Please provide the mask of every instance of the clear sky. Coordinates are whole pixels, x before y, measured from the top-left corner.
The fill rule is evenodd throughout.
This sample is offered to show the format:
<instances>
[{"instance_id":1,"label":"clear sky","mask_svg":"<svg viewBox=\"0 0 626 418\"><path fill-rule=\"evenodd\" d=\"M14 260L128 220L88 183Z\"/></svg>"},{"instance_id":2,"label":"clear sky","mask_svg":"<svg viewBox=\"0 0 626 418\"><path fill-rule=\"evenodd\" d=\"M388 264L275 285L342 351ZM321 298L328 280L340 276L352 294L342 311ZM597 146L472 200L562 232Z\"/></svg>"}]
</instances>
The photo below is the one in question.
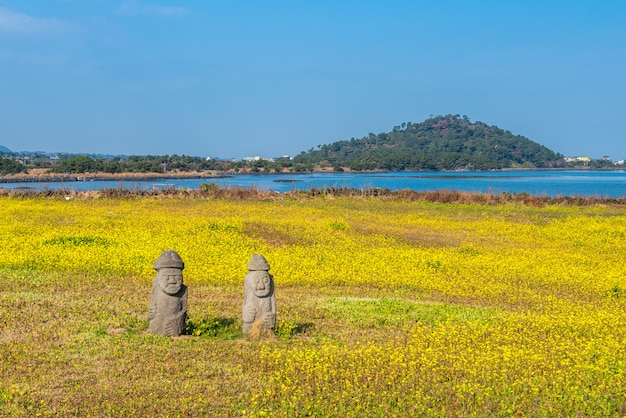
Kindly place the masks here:
<instances>
[{"instance_id":1,"label":"clear sky","mask_svg":"<svg viewBox=\"0 0 626 418\"><path fill-rule=\"evenodd\" d=\"M122 154L171 154L222 157L295 155L321 144L388 131L403 122L420 122L432 115L458 114L523 135L567 156L626 158L626 0L434 0L310 0L306 1L244 0L0 0L0 144L16 151Z\"/></svg>"}]
</instances>

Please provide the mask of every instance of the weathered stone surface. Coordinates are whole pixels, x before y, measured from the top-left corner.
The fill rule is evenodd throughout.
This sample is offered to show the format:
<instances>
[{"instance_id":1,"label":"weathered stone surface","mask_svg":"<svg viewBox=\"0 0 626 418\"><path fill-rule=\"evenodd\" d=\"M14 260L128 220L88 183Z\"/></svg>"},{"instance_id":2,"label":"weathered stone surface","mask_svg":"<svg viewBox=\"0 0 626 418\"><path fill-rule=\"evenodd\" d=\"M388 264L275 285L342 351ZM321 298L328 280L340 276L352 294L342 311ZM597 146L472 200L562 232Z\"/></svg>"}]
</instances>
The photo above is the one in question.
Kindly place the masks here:
<instances>
[{"instance_id":1,"label":"weathered stone surface","mask_svg":"<svg viewBox=\"0 0 626 418\"><path fill-rule=\"evenodd\" d=\"M242 312L243 326L243 334L250 334L253 329L260 332L273 330L276 324L276 308L273 276L268 273L270 266L264 257L259 254L253 255L248 263L248 273L244 279L244 299Z\"/></svg>"},{"instance_id":2,"label":"weathered stone surface","mask_svg":"<svg viewBox=\"0 0 626 418\"><path fill-rule=\"evenodd\" d=\"M184 268L184 263L178 254L172 250L165 250L153 264L157 274L153 281L150 305L148 314L149 326L149 331L164 336L178 336L183 334L185 327L187 315L187 303L188 289L183 283L182 271Z\"/></svg>"}]
</instances>

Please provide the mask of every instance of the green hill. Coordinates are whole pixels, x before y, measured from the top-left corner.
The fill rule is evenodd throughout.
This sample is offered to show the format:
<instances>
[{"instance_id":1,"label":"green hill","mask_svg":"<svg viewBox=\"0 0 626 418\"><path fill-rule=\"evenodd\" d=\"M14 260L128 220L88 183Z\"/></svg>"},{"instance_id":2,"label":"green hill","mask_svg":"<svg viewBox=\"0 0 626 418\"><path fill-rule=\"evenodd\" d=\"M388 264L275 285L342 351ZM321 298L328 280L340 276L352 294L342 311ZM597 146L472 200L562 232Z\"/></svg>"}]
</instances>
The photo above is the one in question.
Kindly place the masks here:
<instances>
[{"instance_id":1,"label":"green hill","mask_svg":"<svg viewBox=\"0 0 626 418\"><path fill-rule=\"evenodd\" d=\"M561 155L527 138L481 122L472 122L465 116L448 115L432 117L420 123L404 123L393 128L392 132L376 134L371 133L363 138L339 141L304 152L295 157L294 162L324 166L332 166L336 169L347 168L358 171L365 170L416 171L465 170L490 170L512 168L543 168L561 166L563 159Z\"/></svg>"},{"instance_id":2,"label":"green hill","mask_svg":"<svg viewBox=\"0 0 626 418\"><path fill-rule=\"evenodd\" d=\"M13 152L8 148L4 146L0 145L0 154L9 154Z\"/></svg>"}]
</instances>

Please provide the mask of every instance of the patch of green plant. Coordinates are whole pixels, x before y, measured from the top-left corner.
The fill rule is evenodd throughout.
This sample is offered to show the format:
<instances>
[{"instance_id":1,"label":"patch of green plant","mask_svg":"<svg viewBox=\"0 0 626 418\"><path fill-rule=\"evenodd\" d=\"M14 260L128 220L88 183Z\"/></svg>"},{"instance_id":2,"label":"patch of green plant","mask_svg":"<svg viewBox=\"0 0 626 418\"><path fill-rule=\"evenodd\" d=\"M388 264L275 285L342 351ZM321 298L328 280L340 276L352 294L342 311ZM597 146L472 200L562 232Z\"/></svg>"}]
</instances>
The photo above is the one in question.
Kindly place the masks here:
<instances>
[{"instance_id":1,"label":"patch of green plant","mask_svg":"<svg viewBox=\"0 0 626 418\"><path fill-rule=\"evenodd\" d=\"M107 327L101 324L94 327L93 331L96 336L101 337L106 336L107 334Z\"/></svg>"},{"instance_id":2,"label":"patch of green plant","mask_svg":"<svg viewBox=\"0 0 626 418\"><path fill-rule=\"evenodd\" d=\"M200 191L205 192L215 192L219 190L219 186L215 183L202 183L199 187Z\"/></svg>"},{"instance_id":3,"label":"patch of green plant","mask_svg":"<svg viewBox=\"0 0 626 418\"><path fill-rule=\"evenodd\" d=\"M433 325L450 321L462 322L473 321L486 322L493 318L495 311L490 308L471 307L459 305L452 305L440 303L426 303L397 298L354 298L342 297L340 298L330 298L323 301L323 309L327 316L355 324L359 324L366 328L374 328L399 325L414 322L421 322Z\"/></svg>"},{"instance_id":4,"label":"patch of green plant","mask_svg":"<svg viewBox=\"0 0 626 418\"><path fill-rule=\"evenodd\" d=\"M196 321L190 320L187 321L184 334L194 336L217 337L224 339L232 339L240 336L240 331L236 328L234 319L230 318L213 317L209 316Z\"/></svg>"},{"instance_id":5,"label":"patch of green plant","mask_svg":"<svg viewBox=\"0 0 626 418\"><path fill-rule=\"evenodd\" d=\"M616 284L615 284L607 291L608 295L613 298L617 299L621 298L624 294L624 290L620 285Z\"/></svg>"},{"instance_id":6,"label":"patch of green plant","mask_svg":"<svg viewBox=\"0 0 626 418\"><path fill-rule=\"evenodd\" d=\"M93 245L106 247L110 244L108 240L100 237L94 236L70 236L66 237L56 237L48 240L44 242L44 244L51 245L61 245L76 246Z\"/></svg>"},{"instance_id":7,"label":"patch of green plant","mask_svg":"<svg viewBox=\"0 0 626 418\"><path fill-rule=\"evenodd\" d=\"M277 336L282 339L289 339L298 334L304 334L309 329L313 327L313 324L309 323L300 323L294 320L280 320L277 324L275 330Z\"/></svg>"},{"instance_id":8,"label":"patch of green plant","mask_svg":"<svg viewBox=\"0 0 626 418\"><path fill-rule=\"evenodd\" d=\"M458 252L465 255L470 256L476 256L481 254L480 250L471 244L463 244L458 248Z\"/></svg>"},{"instance_id":9,"label":"patch of green plant","mask_svg":"<svg viewBox=\"0 0 626 418\"><path fill-rule=\"evenodd\" d=\"M336 221L331 223L330 222L329 226L331 229L341 231L339 230L344 230L348 227L347 226L344 222L338 221Z\"/></svg>"},{"instance_id":10,"label":"patch of green plant","mask_svg":"<svg viewBox=\"0 0 626 418\"><path fill-rule=\"evenodd\" d=\"M211 231L237 232L240 230L239 226L222 222L210 222L207 226L207 228Z\"/></svg>"}]
</instances>

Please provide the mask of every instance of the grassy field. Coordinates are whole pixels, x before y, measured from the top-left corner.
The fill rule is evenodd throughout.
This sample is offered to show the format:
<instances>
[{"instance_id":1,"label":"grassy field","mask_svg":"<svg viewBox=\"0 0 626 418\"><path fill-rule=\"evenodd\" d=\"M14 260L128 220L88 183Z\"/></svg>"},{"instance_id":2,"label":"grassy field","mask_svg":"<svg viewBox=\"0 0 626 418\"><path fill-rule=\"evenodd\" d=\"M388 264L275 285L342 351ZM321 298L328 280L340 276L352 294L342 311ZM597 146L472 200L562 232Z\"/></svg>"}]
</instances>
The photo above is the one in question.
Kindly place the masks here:
<instances>
[{"instance_id":1,"label":"grassy field","mask_svg":"<svg viewBox=\"0 0 626 418\"><path fill-rule=\"evenodd\" d=\"M179 196L102 198L0 197L0 416L357 416L625 416L626 406L626 206L603 204L580 206L557 204L532 206L517 202L449 203L325 195L250 199L186 198ZM184 280L189 287L189 318L186 335L172 339L148 334L147 314L156 257L167 248L175 249L185 261ZM278 321L275 337L255 341L241 336L241 309L246 262L254 252L263 254L270 263L276 286Z\"/></svg>"}]
</instances>

